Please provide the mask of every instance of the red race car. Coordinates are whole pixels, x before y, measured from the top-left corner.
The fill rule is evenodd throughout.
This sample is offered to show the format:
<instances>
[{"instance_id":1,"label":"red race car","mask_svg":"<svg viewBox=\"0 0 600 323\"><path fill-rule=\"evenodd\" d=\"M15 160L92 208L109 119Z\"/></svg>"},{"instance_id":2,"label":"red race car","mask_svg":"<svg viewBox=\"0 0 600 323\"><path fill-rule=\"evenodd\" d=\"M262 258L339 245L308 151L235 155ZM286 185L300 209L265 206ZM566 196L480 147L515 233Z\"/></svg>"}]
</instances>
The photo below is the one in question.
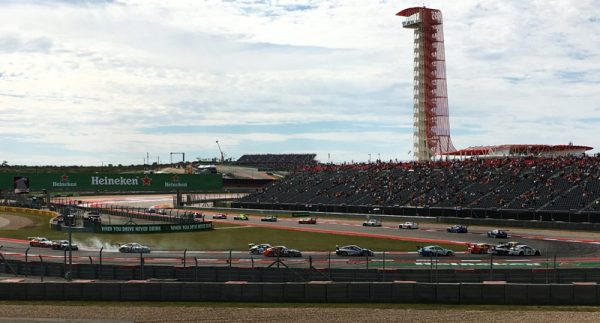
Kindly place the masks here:
<instances>
[{"instance_id":1,"label":"red race car","mask_svg":"<svg viewBox=\"0 0 600 323\"><path fill-rule=\"evenodd\" d=\"M300 224L316 224L317 222L316 218L305 218L300 220L297 222Z\"/></svg>"},{"instance_id":2,"label":"red race car","mask_svg":"<svg viewBox=\"0 0 600 323\"><path fill-rule=\"evenodd\" d=\"M487 254L489 249L491 248L491 245L490 244L482 243L468 243L468 252L472 254Z\"/></svg>"},{"instance_id":3,"label":"red race car","mask_svg":"<svg viewBox=\"0 0 600 323\"><path fill-rule=\"evenodd\" d=\"M30 239L29 245L32 247L37 247L50 248L52 245L52 241L51 241L44 237L35 237Z\"/></svg>"}]
</instances>

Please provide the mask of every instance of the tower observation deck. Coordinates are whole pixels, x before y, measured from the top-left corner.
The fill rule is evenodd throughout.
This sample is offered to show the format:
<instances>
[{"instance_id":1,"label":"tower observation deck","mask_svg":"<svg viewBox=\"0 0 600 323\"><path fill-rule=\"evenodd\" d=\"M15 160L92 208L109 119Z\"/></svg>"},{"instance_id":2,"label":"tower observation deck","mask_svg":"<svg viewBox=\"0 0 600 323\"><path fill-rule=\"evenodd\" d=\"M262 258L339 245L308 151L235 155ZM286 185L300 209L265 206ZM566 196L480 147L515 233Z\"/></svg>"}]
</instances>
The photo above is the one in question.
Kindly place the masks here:
<instances>
[{"instance_id":1,"label":"tower observation deck","mask_svg":"<svg viewBox=\"0 0 600 323\"><path fill-rule=\"evenodd\" d=\"M421 7L414 7L402 10L396 15L406 17L402 27L414 30L414 82L413 93L414 115L413 119L414 133L413 137L414 143L413 148L414 158L419 161L430 160L435 156L448 154L456 151L452 143L450 136L449 117L446 78L445 58L442 15L440 10Z\"/></svg>"}]
</instances>

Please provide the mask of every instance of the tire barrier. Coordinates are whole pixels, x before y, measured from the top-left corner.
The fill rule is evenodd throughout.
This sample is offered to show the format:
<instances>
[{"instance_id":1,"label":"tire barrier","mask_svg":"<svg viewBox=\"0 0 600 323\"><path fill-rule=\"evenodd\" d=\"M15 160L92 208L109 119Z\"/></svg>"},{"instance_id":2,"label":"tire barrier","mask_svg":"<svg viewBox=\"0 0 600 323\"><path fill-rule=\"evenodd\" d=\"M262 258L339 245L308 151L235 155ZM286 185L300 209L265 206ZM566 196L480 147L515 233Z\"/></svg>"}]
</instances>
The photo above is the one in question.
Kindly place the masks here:
<instances>
[{"instance_id":1,"label":"tire barrier","mask_svg":"<svg viewBox=\"0 0 600 323\"><path fill-rule=\"evenodd\" d=\"M363 303L424 303L522 305L600 305L600 289L597 284L514 284L498 282L492 283L442 283L388 282L353 282L349 283L335 282L275 283L254 283L242 281L234 281L217 283L132 281L128 282L51 282L39 283L7 281L0 280L0 300L36 300L57 301L61 300L84 301L216 301L239 302L294 302Z\"/></svg>"},{"instance_id":2,"label":"tire barrier","mask_svg":"<svg viewBox=\"0 0 600 323\"><path fill-rule=\"evenodd\" d=\"M23 261L0 258L0 273L40 277L63 277L71 269L71 275L75 279L123 280L169 279L190 282L217 282L238 281L261 282L297 282L320 281L349 282L379 282L410 281L432 283L478 283L486 281L505 281L509 283L537 283L541 284L583 282L600 282L600 270L593 268L551 268L547 269L509 268L494 269L492 273L489 269L431 269L427 268L411 269L334 269L257 267L253 268L234 267L180 266L164 266L139 264L134 265L92 264L74 264L70 267L67 263L31 261Z\"/></svg>"}]
</instances>

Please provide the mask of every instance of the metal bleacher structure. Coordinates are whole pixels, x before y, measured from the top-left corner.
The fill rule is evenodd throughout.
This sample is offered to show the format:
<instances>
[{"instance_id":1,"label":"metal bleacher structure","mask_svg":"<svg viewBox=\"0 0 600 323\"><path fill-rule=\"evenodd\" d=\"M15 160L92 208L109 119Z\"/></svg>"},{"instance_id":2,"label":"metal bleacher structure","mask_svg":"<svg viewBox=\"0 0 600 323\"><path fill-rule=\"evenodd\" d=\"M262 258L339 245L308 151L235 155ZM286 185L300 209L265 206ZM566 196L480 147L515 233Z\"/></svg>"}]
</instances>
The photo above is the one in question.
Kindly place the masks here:
<instances>
[{"instance_id":1,"label":"metal bleacher structure","mask_svg":"<svg viewBox=\"0 0 600 323\"><path fill-rule=\"evenodd\" d=\"M264 189L237 201L234 206L243 208L293 210L348 213L474 217L509 219L600 223L600 157L573 157L531 158L475 159L433 162L385 163L347 165L322 165L307 167Z\"/></svg>"}]
</instances>

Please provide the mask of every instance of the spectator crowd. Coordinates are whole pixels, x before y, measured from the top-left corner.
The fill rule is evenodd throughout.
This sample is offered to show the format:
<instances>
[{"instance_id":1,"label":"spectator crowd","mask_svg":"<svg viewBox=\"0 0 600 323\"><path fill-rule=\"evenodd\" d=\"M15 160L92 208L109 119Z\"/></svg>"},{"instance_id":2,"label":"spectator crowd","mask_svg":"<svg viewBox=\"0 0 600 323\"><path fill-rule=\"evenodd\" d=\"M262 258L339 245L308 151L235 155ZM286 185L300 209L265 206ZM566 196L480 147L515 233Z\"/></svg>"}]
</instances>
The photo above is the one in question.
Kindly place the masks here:
<instances>
[{"instance_id":1,"label":"spectator crowd","mask_svg":"<svg viewBox=\"0 0 600 323\"><path fill-rule=\"evenodd\" d=\"M484 208L583 211L600 211L600 156L568 157L549 158L521 158L475 159L427 162L384 162L353 164L309 164L274 184L244 198L241 202L310 204L404 206L459 208Z\"/></svg>"}]
</instances>

